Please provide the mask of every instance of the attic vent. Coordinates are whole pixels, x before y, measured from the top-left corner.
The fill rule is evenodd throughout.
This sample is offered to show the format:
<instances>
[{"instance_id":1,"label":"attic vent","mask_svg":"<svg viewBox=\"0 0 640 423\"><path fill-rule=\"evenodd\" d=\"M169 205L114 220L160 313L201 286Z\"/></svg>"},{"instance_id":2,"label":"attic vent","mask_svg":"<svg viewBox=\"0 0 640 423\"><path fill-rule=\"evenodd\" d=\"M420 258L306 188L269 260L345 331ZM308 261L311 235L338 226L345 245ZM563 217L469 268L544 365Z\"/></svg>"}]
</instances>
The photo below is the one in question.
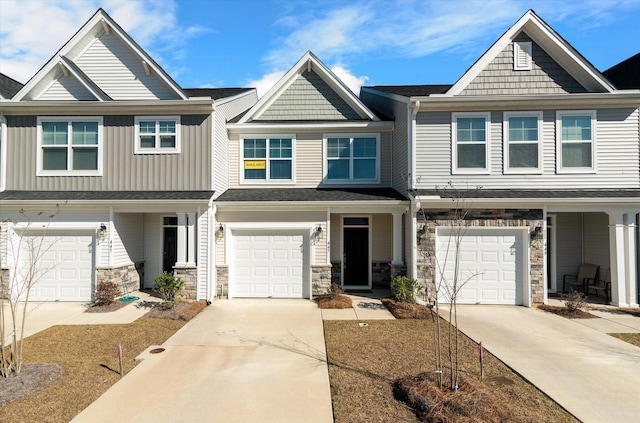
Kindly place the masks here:
<instances>
[{"instance_id":1,"label":"attic vent","mask_svg":"<svg viewBox=\"0 0 640 423\"><path fill-rule=\"evenodd\" d=\"M514 42L514 70L532 70L532 42L528 41L527 42L522 41L518 42Z\"/></svg>"}]
</instances>

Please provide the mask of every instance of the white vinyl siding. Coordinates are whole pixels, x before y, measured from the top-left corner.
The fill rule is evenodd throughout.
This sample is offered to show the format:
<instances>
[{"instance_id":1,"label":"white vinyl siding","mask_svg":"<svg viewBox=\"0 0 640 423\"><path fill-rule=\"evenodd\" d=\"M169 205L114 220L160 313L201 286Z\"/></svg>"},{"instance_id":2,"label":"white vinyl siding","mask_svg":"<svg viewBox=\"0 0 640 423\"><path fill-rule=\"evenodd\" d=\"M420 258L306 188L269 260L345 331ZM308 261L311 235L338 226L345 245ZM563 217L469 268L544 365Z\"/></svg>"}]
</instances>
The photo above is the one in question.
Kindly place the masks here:
<instances>
[{"instance_id":1,"label":"white vinyl siding","mask_svg":"<svg viewBox=\"0 0 640 423\"><path fill-rule=\"evenodd\" d=\"M61 175L94 176L102 176L102 142L103 122L102 117L64 117L51 116L37 118L38 167L38 176Z\"/></svg>"},{"instance_id":2,"label":"white vinyl siding","mask_svg":"<svg viewBox=\"0 0 640 423\"><path fill-rule=\"evenodd\" d=\"M113 225L114 232L112 249L113 261L110 265L115 266L127 265L133 263L144 260L144 223L142 214L134 213L115 213Z\"/></svg>"},{"instance_id":3,"label":"white vinyl siding","mask_svg":"<svg viewBox=\"0 0 640 423\"><path fill-rule=\"evenodd\" d=\"M557 155L558 157L557 168L558 173L569 172L579 172L584 173L595 172L597 168L596 163L596 122L597 124L596 111L558 111L556 115L556 123Z\"/></svg>"},{"instance_id":4,"label":"white vinyl siding","mask_svg":"<svg viewBox=\"0 0 640 423\"><path fill-rule=\"evenodd\" d=\"M491 114L487 112L478 113L473 112L469 113L452 113L452 151L453 155L452 166L453 173L459 173L482 174L490 172L489 161Z\"/></svg>"},{"instance_id":5,"label":"white vinyl siding","mask_svg":"<svg viewBox=\"0 0 640 423\"><path fill-rule=\"evenodd\" d=\"M95 96L79 81L73 76L65 76L61 74L58 79L55 80L38 98L38 100L74 100L87 101L96 100Z\"/></svg>"},{"instance_id":6,"label":"white vinyl siding","mask_svg":"<svg viewBox=\"0 0 640 423\"><path fill-rule=\"evenodd\" d=\"M210 277L213 284L213 275L209 275L210 252L214 247L209 240L209 215L208 211L198 215L196 227L196 240L195 245L197 253L197 262L198 266L197 275L197 288L196 292L197 300L210 299L214 293L209 293L209 286L208 282Z\"/></svg>"},{"instance_id":7,"label":"white vinyl siding","mask_svg":"<svg viewBox=\"0 0 640 423\"><path fill-rule=\"evenodd\" d=\"M542 169L541 165L542 159L542 150L540 145L541 133L542 112L504 112L503 126L504 130L503 136L504 142L504 173L540 173Z\"/></svg>"},{"instance_id":8,"label":"white vinyl siding","mask_svg":"<svg viewBox=\"0 0 640 423\"><path fill-rule=\"evenodd\" d=\"M134 150L135 154L179 154L181 150L181 134L180 116L136 116L134 122L135 133L134 140Z\"/></svg>"}]
</instances>

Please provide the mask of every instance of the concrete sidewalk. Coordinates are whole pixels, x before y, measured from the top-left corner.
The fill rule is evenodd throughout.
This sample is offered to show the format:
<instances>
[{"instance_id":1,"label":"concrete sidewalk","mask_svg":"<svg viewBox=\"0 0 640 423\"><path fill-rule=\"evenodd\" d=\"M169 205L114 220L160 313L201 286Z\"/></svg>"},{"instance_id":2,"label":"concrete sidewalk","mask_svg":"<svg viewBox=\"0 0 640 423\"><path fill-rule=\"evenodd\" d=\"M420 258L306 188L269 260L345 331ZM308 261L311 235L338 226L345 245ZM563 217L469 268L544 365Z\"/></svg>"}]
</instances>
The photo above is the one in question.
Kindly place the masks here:
<instances>
[{"instance_id":1,"label":"concrete sidewalk","mask_svg":"<svg viewBox=\"0 0 640 423\"><path fill-rule=\"evenodd\" d=\"M476 342L482 341L484 347L585 423L615 422L620 423L640 421L640 383L638 379L640 372L640 348L619 340L591 327L583 319L571 320L539 310L521 307L472 305L468 306L458 306L458 328Z\"/></svg>"},{"instance_id":2,"label":"concrete sidewalk","mask_svg":"<svg viewBox=\"0 0 640 423\"><path fill-rule=\"evenodd\" d=\"M321 313L316 304L308 300L235 300L217 300L162 345L166 351L152 355L149 348L141 357L143 361L73 420L75 422L101 422L124 421L147 422L246 422L251 421L328 423L333 421L327 362Z\"/></svg>"},{"instance_id":3,"label":"concrete sidewalk","mask_svg":"<svg viewBox=\"0 0 640 423\"><path fill-rule=\"evenodd\" d=\"M321 311L323 320L392 320L395 318L382 303L379 299L376 298L353 294L347 294L352 300L353 308L343 309L322 309Z\"/></svg>"}]
</instances>

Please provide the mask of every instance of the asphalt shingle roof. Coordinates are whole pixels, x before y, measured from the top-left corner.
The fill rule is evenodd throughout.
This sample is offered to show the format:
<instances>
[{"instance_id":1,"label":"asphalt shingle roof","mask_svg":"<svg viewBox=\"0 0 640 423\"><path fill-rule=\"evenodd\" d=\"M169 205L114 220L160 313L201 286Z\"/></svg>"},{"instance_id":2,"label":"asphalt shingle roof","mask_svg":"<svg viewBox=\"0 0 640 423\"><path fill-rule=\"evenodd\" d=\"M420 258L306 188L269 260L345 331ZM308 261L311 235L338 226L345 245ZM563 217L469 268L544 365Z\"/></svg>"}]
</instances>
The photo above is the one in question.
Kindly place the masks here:
<instances>
[{"instance_id":1,"label":"asphalt shingle roof","mask_svg":"<svg viewBox=\"0 0 640 423\"><path fill-rule=\"evenodd\" d=\"M190 97L210 97L214 100L230 97L252 90L252 88L184 88L183 91Z\"/></svg>"},{"instance_id":2,"label":"asphalt shingle roof","mask_svg":"<svg viewBox=\"0 0 640 423\"><path fill-rule=\"evenodd\" d=\"M363 87L364 88L372 89L387 93L408 97L417 96L428 96L434 94L445 94L453 85L445 85L441 84L439 85L409 85L387 86L383 85Z\"/></svg>"},{"instance_id":3,"label":"asphalt shingle roof","mask_svg":"<svg viewBox=\"0 0 640 423\"><path fill-rule=\"evenodd\" d=\"M1 73L0 74L0 96L6 99L11 99L16 93L22 89L23 85L17 81Z\"/></svg>"},{"instance_id":4,"label":"asphalt shingle roof","mask_svg":"<svg viewBox=\"0 0 640 423\"><path fill-rule=\"evenodd\" d=\"M612 67L603 72L603 75L612 82L617 89L640 89L640 53L635 55Z\"/></svg>"},{"instance_id":5,"label":"asphalt shingle roof","mask_svg":"<svg viewBox=\"0 0 640 423\"><path fill-rule=\"evenodd\" d=\"M71 201L78 200L82 201L93 200L99 201L100 200L209 200L213 195L214 191L5 191L0 193L0 201Z\"/></svg>"},{"instance_id":6,"label":"asphalt shingle roof","mask_svg":"<svg viewBox=\"0 0 640 423\"><path fill-rule=\"evenodd\" d=\"M401 201L407 199L394 189L388 188L292 188L288 189L282 188L264 188L262 189L230 189L226 191L215 200L218 202L232 202L291 201L342 201L346 202L361 201Z\"/></svg>"}]
</instances>

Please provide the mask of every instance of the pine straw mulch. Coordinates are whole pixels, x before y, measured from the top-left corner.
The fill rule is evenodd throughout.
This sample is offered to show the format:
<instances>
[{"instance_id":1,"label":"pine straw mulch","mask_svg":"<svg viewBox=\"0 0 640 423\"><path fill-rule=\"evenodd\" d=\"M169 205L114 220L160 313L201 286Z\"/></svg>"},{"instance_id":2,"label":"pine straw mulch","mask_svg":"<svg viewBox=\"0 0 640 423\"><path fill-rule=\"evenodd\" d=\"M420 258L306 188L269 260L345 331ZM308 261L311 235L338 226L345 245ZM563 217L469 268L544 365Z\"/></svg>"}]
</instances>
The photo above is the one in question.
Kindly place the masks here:
<instances>
[{"instance_id":1,"label":"pine straw mulch","mask_svg":"<svg viewBox=\"0 0 640 423\"><path fill-rule=\"evenodd\" d=\"M380 300L384 306L391 312L396 319L426 319L434 317L434 313L431 308L417 303L413 304L404 302L397 301L391 298L384 298Z\"/></svg>"},{"instance_id":2,"label":"pine straw mulch","mask_svg":"<svg viewBox=\"0 0 640 423\"><path fill-rule=\"evenodd\" d=\"M203 302L186 302L178 304L178 310L163 310L156 313L163 318L150 318L146 316L128 324L96 325L55 326L24 339L24 362L28 369L34 364L47 363L59 366L64 374L56 381L47 386L49 377L56 377L45 369L45 382L42 381L42 375L24 370L20 376L11 379L11 383L31 386L34 390L21 398L12 400L0 406L1 423L21 422L67 422L93 402L120 378L116 353L118 344L122 344L123 354L123 362L125 374L132 370L136 364L134 358L151 345L159 345L163 343L189 320L207 305ZM0 398L11 388L2 389L10 383L6 380L0 378ZM40 382L31 379L40 377Z\"/></svg>"},{"instance_id":3,"label":"pine straw mulch","mask_svg":"<svg viewBox=\"0 0 640 423\"><path fill-rule=\"evenodd\" d=\"M619 339L636 346L640 348L640 333L609 333L608 335L612 336Z\"/></svg>"},{"instance_id":4,"label":"pine straw mulch","mask_svg":"<svg viewBox=\"0 0 640 423\"><path fill-rule=\"evenodd\" d=\"M109 304L103 304L99 305L93 304L86 309L84 313L104 313L116 311L132 303L128 303L117 300Z\"/></svg>"},{"instance_id":5,"label":"pine straw mulch","mask_svg":"<svg viewBox=\"0 0 640 423\"><path fill-rule=\"evenodd\" d=\"M164 308L161 303L152 303L151 310L144 315L144 317L151 318L178 320L189 321L204 309L208 304L204 301L181 301L169 309Z\"/></svg>"},{"instance_id":6,"label":"pine straw mulch","mask_svg":"<svg viewBox=\"0 0 640 423\"><path fill-rule=\"evenodd\" d=\"M435 319L406 319L367 321L368 326L360 326L358 321L324 321L324 326L333 406L335 421L339 423L374 422L419 422L419 411L401 400L401 396L394 389L394 383L401 378L423 374L432 374L436 367L433 352ZM520 423L547 422L577 422L577 420L540 391L486 351L484 355L484 380L479 382L479 371L477 345L461 333L460 338L460 376L464 380L460 385L459 393L466 393L473 389L480 390L481 402L476 398L471 401L492 416L500 409L510 416L503 421ZM445 331L449 324L440 318L443 342L446 349L447 341ZM457 413L453 419L441 421L464 421Z\"/></svg>"},{"instance_id":7,"label":"pine straw mulch","mask_svg":"<svg viewBox=\"0 0 640 423\"><path fill-rule=\"evenodd\" d=\"M575 319L583 319L600 318L586 311L580 310L570 310L563 306L556 306L541 304L537 308L566 318Z\"/></svg>"},{"instance_id":8,"label":"pine straw mulch","mask_svg":"<svg viewBox=\"0 0 640 423\"><path fill-rule=\"evenodd\" d=\"M327 294L325 295L320 295L315 298L316 303L317 301L319 309L343 309L352 308L352 299L348 296L340 294Z\"/></svg>"}]
</instances>

